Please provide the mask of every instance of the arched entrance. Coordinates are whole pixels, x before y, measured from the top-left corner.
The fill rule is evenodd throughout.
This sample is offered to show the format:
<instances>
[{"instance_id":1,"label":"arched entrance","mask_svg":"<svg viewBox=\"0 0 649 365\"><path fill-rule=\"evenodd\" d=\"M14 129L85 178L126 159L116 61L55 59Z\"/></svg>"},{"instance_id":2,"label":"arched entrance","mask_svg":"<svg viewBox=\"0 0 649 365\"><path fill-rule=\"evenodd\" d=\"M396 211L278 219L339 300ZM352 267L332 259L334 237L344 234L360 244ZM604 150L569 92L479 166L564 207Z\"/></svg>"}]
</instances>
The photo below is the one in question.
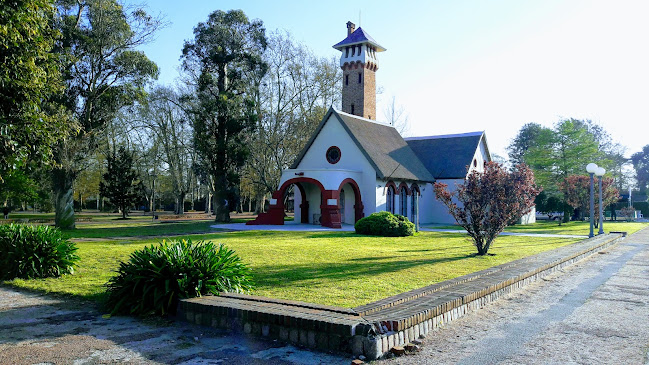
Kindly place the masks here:
<instances>
[{"instance_id":1,"label":"arched entrance","mask_svg":"<svg viewBox=\"0 0 649 365\"><path fill-rule=\"evenodd\" d=\"M342 181L338 189L339 197L339 204L341 216L341 223L354 224L360 219L364 217L364 208L361 197L361 193L357 183L352 178L348 178Z\"/></svg>"}]
</instances>

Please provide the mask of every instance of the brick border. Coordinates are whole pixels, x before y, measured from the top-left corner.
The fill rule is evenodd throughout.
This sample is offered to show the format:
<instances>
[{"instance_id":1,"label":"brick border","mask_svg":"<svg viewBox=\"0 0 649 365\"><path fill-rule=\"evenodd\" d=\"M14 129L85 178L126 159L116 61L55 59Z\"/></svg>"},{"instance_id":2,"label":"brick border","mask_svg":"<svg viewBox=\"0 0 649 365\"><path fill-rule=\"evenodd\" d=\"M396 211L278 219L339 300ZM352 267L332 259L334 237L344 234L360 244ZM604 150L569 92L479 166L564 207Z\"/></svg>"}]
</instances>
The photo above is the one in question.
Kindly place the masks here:
<instances>
[{"instance_id":1,"label":"brick border","mask_svg":"<svg viewBox=\"0 0 649 365\"><path fill-rule=\"evenodd\" d=\"M239 294L225 293L221 295L183 300L179 303L177 318L194 324L221 328L250 335L267 337L319 350L350 353L356 356L364 355L371 360L382 357L394 346L402 346L439 327L487 304L507 294L616 243L626 235L622 233L609 233L532 256L390 297L352 309Z\"/></svg>"}]
</instances>

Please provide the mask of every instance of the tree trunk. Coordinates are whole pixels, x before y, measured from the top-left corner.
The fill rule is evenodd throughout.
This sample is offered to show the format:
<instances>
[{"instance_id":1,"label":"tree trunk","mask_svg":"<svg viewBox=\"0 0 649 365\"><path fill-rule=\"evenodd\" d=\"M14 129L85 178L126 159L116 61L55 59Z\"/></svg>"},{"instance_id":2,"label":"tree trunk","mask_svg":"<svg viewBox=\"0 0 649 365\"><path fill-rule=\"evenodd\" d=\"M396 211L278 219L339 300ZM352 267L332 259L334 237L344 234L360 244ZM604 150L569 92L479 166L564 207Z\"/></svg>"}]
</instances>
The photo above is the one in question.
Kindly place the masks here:
<instances>
[{"instance_id":1,"label":"tree trunk","mask_svg":"<svg viewBox=\"0 0 649 365\"><path fill-rule=\"evenodd\" d=\"M62 229L75 229L75 217L73 193L74 174L71 172L64 169L54 168L52 174L52 184L55 202L55 226Z\"/></svg>"},{"instance_id":2,"label":"tree trunk","mask_svg":"<svg viewBox=\"0 0 649 365\"><path fill-rule=\"evenodd\" d=\"M186 194L185 192L179 192L176 198L176 205L175 214L179 215L180 214L184 214L184 201Z\"/></svg>"},{"instance_id":3,"label":"tree trunk","mask_svg":"<svg viewBox=\"0 0 649 365\"><path fill-rule=\"evenodd\" d=\"M225 181L219 181L225 178L216 178L217 182L214 188L214 206L215 222L230 222L229 209L227 198L227 192L226 188L227 184Z\"/></svg>"},{"instance_id":4,"label":"tree trunk","mask_svg":"<svg viewBox=\"0 0 649 365\"><path fill-rule=\"evenodd\" d=\"M264 212L265 208L265 204L266 198L265 194L259 194L256 198L257 204L255 208L255 214L259 215L257 214Z\"/></svg>"}]
</instances>

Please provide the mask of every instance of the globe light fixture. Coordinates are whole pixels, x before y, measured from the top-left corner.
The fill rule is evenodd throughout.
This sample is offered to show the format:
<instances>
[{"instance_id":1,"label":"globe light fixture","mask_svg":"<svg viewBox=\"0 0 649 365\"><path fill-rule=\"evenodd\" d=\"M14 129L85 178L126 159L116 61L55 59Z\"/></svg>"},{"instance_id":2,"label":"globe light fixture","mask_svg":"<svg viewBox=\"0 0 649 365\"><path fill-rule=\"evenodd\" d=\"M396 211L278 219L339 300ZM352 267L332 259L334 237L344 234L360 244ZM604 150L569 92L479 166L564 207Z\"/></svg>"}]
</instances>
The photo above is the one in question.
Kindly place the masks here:
<instances>
[{"instance_id":1,"label":"globe light fixture","mask_svg":"<svg viewBox=\"0 0 649 365\"><path fill-rule=\"evenodd\" d=\"M602 178L606 171L604 168L600 167L599 166L595 173L596 176L598 176L599 192L599 229L598 234L604 234L603 225L603 197Z\"/></svg>"},{"instance_id":2,"label":"globe light fixture","mask_svg":"<svg viewBox=\"0 0 649 365\"><path fill-rule=\"evenodd\" d=\"M594 163L590 163L586 166L586 170L590 176L590 225L589 238L594 237L594 229L593 231L594 223L594 175L597 171L599 167Z\"/></svg>"}]
</instances>

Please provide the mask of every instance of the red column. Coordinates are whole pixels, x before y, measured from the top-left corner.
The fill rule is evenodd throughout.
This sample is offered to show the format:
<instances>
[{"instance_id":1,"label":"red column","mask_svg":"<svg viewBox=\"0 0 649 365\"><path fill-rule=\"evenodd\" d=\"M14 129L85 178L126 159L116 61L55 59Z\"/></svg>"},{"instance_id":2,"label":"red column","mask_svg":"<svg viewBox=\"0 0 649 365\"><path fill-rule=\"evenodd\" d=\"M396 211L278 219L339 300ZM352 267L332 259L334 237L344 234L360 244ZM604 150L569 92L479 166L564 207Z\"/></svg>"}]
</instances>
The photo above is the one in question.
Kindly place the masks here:
<instances>
[{"instance_id":1,"label":"red column","mask_svg":"<svg viewBox=\"0 0 649 365\"><path fill-rule=\"evenodd\" d=\"M339 201L339 192L336 190L325 190L322 195L321 210L321 225L325 227L334 228L341 228L341 223L340 210L338 205ZM328 201L331 199L335 200L335 203L330 205Z\"/></svg>"}]
</instances>

